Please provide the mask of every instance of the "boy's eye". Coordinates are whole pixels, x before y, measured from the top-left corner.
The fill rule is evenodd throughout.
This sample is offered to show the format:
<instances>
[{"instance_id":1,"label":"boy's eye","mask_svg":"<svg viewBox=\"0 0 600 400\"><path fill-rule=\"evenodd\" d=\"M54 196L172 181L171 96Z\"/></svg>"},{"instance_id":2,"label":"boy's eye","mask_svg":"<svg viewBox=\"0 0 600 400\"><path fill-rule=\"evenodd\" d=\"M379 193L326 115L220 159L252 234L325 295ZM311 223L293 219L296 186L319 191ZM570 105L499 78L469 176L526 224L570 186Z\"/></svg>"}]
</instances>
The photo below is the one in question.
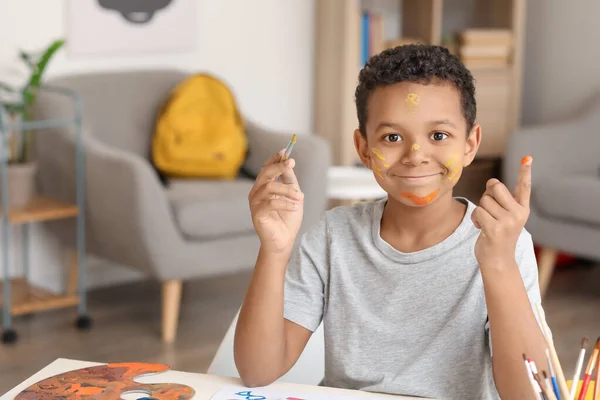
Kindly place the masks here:
<instances>
[{"instance_id":1,"label":"boy's eye","mask_svg":"<svg viewBox=\"0 0 600 400\"><path fill-rule=\"evenodd\" d=\"M390 133L392 134L388 134L384 137L390 142L397 142L401 141L401 139L400 135L395 133Z\"/></svg>"},{"instance_id":2,"label":"boy's eye","mask_svg":"<svg viewBox=\"0 0 600 400\"><path fill-rule=\"evenodd\" d=\"M449 136L445 133L441 132L434 132L431 136L432 139L436 141L440 141L444 140Z\"/></svg>"}]
</instances>

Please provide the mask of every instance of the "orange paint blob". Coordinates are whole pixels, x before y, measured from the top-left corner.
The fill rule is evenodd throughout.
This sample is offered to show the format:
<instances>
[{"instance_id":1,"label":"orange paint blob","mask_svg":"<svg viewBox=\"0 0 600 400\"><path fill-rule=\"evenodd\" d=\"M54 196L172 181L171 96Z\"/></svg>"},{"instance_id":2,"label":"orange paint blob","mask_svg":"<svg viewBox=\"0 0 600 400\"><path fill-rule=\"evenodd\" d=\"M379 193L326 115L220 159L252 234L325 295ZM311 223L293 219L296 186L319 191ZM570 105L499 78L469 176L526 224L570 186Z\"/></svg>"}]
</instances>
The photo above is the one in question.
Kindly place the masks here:
<instances>
[{"instance_id":1,"label":"orange paint blob","mask_svg":"<svg viewBox=\"0 0 600 400\"><path fill-rule=\"evenodd\" d=\"M402 197L407 198L411 200L416 204L421 205L425 205L430 203L436 198L440 191L440 189L438 189L426 196L422 197L417 196L411 193L403 193L399 195Z\"/></svg>"},{"instance_id":2,"label":"orange paint blob","mask_svg":"<svg viewBox=\"0 0 600 400\"><path fill-rule=\"evenodd\" d=\"M521 160L521 164L524 165L530 163L532 161L532 157L530 156L526 156Z\"/></svg>"}]
</instances>

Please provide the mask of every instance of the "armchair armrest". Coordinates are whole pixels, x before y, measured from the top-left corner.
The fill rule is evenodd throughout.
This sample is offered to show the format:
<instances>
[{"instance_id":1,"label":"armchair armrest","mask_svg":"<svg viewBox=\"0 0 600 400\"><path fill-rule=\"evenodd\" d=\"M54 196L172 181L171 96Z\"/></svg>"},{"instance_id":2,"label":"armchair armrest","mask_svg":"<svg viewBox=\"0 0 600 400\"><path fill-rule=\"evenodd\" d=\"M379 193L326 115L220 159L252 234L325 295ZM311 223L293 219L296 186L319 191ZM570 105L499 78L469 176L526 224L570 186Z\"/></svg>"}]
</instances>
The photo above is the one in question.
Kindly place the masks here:
<instances>
[{"instance_id":1,"label":"armchair armrest","mask_svg":"<svg viewBox=\"0 0 600 400\"><path fill-rule=\"evenodd\" d=\"M84 149L86 161L86 233L88 237L88 250L97 256L139 269L150 275L157 275L154 266L155 254L172 245L181 236L171 216L170 208L165 192L149 162L136 154L105 145L88 134L84 134ZM42 133L38 144L39 176L42 192L47 195L69 201L75 201L75 137L62 129Z\"/></svg>"},{"instance_id":2,"label":"armchair armrest","mask_svg":"<svg viewBox=\"0 0 600 400\"><path fill-rule=\"evenodd\" d=\"M503 179L509 188L513 188L516 183L521 158L526 155L533 156L532 180L533 184L540 180L558 175L581 174L588 174L597 175L600 164L596 150L600 147L600 136L597 132L597 127L600 123L600 93L590 103L579 115L565 121L556 123L526 127L518 130L510 136L508 143L502 171Z\"/></svg>"},{"instance_id":3,"label":"armchair armrest","mask_svg":"<svg viewBox=\"0 0 600 400\"><path fill-rule=\"evenodd\" d=\"M319 220L327 206L327 172L331 162L330 149L328 143L322 138L316 135L308 134L299 135L291 156L296 162L295 171L301 188L305 195L304 219L301 229L301 233ZM244 166L245 171L255 177L259 172L267 159L285 147L291 138L291 133L274 132L252 123L248 123L246 129L248 138L249 156Z\"/></svg>"}]
</instances>

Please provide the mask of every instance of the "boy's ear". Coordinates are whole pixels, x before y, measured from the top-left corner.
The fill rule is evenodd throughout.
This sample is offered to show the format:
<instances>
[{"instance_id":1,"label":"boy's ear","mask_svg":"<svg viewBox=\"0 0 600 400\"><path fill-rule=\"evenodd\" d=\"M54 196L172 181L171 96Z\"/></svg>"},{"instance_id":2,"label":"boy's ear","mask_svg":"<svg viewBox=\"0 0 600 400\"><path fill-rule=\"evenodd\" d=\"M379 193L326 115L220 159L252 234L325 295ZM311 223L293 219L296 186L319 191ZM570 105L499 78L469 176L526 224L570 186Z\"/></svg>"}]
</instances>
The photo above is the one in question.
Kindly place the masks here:
<instances>
[{"instance_id":1,"label":"boy's ear","mask_svg":"<svg viewBox=\"0 0 600 400\"><path fill-rule=\"evenodd\" d=\"M479 124L475 124L471 130L467 138L466 142L465 155L464 160L463 167L466 167L471 164L474 159L476 155L481 142L482 136L481 127Z\"/></svg>"},{"instance_id":2,"label":"boy's ear","mask_svg":"<svg viewBox=\"0 0 600 400\"><path fill-rule=\"evenodd\" d=\"M368 146L367 141L359 129L354 130L354 143L357 153L359 156L362 163L366 168L371 169L370 154L368 150Z\"/></svg>"}]
</instances>

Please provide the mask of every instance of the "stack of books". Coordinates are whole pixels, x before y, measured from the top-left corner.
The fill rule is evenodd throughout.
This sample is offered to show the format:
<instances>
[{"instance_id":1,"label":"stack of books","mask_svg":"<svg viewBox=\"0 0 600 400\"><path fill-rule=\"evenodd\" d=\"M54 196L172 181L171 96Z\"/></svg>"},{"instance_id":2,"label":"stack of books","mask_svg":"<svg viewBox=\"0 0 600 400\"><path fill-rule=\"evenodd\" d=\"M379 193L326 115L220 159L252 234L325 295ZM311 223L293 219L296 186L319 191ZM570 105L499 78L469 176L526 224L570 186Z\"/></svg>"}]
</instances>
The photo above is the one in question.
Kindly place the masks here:
<instances>
[{"instance_id":1,"label":"stack of books","mask_svg":"<svg viewBox=\"0 0 600 400\"><path fill-rule=\"evenodd\" d=\"M459 56L467 68L506 67L510 64L511 60L512 47L512 35L510 30L506 29L468 29L459 33L459 48L458 50Z\"/></svg>"},{"instance_id":2,"label":"stack of books","mask_svg":"<svg viewBox=\"0 0 600 400\"><path fill-rule=\"evenodd\" d=\"M382 13L367 10L363 10L361 17L361 37L360 62L361 66L364 66L370 57L377 54L385 49L384 20Z\"/></svg>"}]
</instances>

